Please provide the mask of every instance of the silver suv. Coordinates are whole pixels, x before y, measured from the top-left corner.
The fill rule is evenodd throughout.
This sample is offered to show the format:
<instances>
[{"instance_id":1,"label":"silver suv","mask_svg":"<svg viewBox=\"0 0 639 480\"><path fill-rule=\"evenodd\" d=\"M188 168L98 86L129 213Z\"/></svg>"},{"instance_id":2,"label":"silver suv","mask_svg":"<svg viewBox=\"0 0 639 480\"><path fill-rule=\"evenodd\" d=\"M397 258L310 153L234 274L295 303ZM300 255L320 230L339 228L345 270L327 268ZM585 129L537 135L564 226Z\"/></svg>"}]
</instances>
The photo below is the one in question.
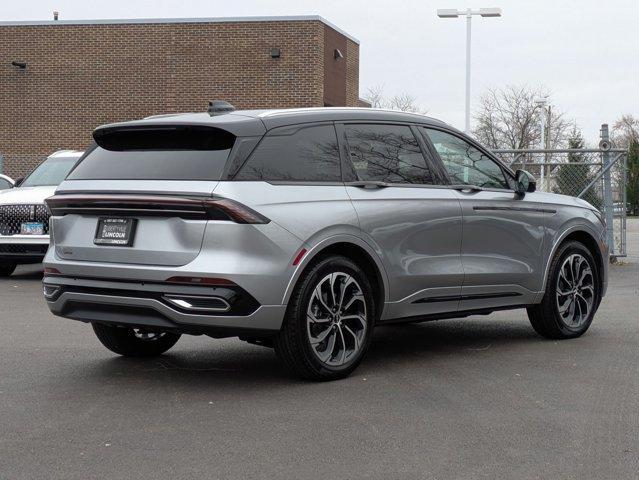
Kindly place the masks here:
<instances>
[{"instance_id":1,"label":"silver suv","mask_svg":"<svg viewBox=\"0 0 639 480\"><path fill-rule=\"evenodd\" d=\"M557 339L578 337L587 330L606 290L608 262L602 217L593 206L576 198L535 191L535 180L525 171L512 172L481 145L444 123L419 115L364 109L333 108L261 111L237 111L214 104L207 113L172 115L98 127L93 134L95 143L47 202L51 212L52 244L45 259L44 295L53 314L91 323L98 338L108 349L125 356L157 356L172 347L183 333L219 338L236 336L251 343L273 347L286 366L300 376L321 380L345 377L357 367L368 349L375 326L393 322L411 322L483 314L502 309L527 308L532 327L544 337Z\"/></svg>"}]
</instances>

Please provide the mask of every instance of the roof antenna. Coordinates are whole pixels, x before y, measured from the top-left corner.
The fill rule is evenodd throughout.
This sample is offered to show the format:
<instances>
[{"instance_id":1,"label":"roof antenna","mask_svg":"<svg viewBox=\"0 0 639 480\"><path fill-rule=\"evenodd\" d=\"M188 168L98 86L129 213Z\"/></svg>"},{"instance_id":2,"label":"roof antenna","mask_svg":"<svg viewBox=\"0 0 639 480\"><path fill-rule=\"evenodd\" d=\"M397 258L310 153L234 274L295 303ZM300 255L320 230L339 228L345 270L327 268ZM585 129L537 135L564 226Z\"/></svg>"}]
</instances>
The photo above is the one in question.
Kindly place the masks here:
<instances>
[{"instance_id":1,"label":"roof antenna","mask_svg":"<svg viewBox=\"0 0 639 480\"><path fill-rule=\"evenodd\" d=\"M58 21L59 13L58 11L53 11L53 19L54 21Z\"/></svg>"},{"instance_id":2,"label":"roof antenna","mask_svg":"<svg viewBox=\"0 0 639 480\"><path fill-rule=\"evenodd\" d=\"M226 114L235 111L235 107L229 103L225 101L216 100L214 101L210 101L207 111L210 116L214 116Z\"/></svg>"}]
</instances>

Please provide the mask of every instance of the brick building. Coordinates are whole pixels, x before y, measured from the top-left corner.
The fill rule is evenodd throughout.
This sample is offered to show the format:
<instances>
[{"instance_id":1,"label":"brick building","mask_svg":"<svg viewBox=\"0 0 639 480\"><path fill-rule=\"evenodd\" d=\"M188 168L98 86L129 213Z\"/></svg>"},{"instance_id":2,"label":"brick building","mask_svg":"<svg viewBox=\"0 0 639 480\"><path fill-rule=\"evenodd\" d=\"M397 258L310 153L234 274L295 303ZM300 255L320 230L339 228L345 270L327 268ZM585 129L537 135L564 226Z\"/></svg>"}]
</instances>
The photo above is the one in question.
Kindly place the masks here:
<instances>
[{"instance_id":1,"label":"brick building","mask_svg":"<svg viewBox=\"0 0 639 480\"><path fill-rule=\"evenodd\" d=\"M91 142L90 133L97 125L163 113L197 111L204 111L210 99L228 100L238 108L304 107L317 106L357 106L359 90L359 42L319 16L299 17L257 17L235 18L18 22L0 22L0 152L4 157L4 172L15 177L25 174L44 156L59 148L85 148Z\"/></svg>"}]
</instances>

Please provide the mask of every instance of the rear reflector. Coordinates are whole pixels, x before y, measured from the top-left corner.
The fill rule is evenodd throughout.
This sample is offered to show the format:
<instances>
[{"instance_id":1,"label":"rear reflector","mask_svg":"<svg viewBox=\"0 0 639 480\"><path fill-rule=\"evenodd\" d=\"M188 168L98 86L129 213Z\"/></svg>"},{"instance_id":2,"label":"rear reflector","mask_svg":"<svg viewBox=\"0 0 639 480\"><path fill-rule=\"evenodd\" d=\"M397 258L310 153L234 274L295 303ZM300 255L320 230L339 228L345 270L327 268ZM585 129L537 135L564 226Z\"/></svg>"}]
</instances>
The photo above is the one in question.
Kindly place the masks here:
<instances>
[{"instance_id":1,"label":"rear reflector","mask_svg":"<svg viewBox=\"0 0 639 480\"><path fill-rule=\"evenodd\" d=\"M295 266L297 266L301 261L307 252L307 249L303 248L297 255L294 260L292 265Z\"/></svg>"},{"instance_id":2,"label":"rear reflector","mask_svg":"<svg viewBox=\"0 0 639 480\"><path fill-rule=\"evenodd\" d=\"M218 286L236 286L236 284L229 280L220 278L198 277L175 276L170 278L165 281L168 283L197 285Z\"/></svg>"},{"instance_id":3,"label":"rear reflector","mask_svg":"<svg viewBox=\"0 0 639 480\"><path fill-rule=\"evenodd\" d=\"M47 275L60 275L61 273L60 271L55 268L49 267L45 267L44 270L44 274Z\"/></svg>"}]
</instances>

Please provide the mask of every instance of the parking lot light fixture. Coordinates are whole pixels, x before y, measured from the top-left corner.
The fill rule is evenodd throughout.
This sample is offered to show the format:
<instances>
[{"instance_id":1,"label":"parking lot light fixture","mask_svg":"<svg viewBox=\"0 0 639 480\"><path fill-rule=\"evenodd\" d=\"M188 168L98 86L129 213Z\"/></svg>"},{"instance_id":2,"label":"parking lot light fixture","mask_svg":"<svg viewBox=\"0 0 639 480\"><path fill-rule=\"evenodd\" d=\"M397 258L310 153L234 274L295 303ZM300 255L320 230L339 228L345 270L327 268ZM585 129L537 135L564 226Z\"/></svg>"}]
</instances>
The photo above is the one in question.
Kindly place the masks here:
<instances>
[{"instance_id":1,"label":"parking lot light fixture","mask_svg":"<svg viewBox=\"0 0 639 480\"><path fill-rule=\"evenodd\" d=\"M472 16L478 15L482 17L501 17L502 13L501 8L494 7L492 8L481 8L477 10L468 9L464 10L446 9L438 9L437 14L439 18L457 18L461 16L465 16L467 21L466 54L466 90L465 113L465 132L470 134L470 83L471 73L470 75L471 64L470 60L471 56L471 24Z\"/></svg>"}]
</instances>

